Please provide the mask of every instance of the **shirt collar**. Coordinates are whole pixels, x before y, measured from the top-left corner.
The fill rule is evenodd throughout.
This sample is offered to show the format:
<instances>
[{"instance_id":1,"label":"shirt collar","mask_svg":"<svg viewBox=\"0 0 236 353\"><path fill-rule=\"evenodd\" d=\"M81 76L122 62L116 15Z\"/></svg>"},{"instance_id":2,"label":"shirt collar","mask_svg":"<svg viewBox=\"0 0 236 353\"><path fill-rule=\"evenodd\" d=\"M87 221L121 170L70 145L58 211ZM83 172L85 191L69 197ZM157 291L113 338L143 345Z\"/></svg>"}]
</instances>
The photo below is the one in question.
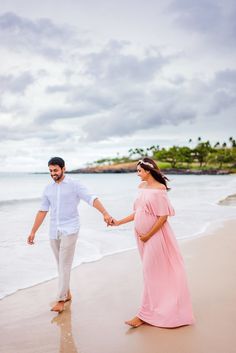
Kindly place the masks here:
<instances>
[{"instance_id":1,"label":"shirt collar","mask_svg":"<svg viewBox=\"0 0 236 353\"><path fill-rule=\"evenodd\" d=\"M69 183L70 178L66 175L65 176L61 183L59 184L63 183L67 183L65 184ZM56 181L52 180L52 184L56 184Z\"/></svg>"}]
</instances>

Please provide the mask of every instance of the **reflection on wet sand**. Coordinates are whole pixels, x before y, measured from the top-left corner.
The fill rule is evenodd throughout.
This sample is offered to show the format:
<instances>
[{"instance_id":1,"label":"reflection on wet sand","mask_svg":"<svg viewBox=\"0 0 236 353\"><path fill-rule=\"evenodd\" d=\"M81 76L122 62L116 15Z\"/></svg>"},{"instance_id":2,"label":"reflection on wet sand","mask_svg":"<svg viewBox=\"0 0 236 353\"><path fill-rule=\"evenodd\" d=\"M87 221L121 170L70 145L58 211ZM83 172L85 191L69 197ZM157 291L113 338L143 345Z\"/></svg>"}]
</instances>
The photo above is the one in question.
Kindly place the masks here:
<instances>
[{"instance_id":1,"label":"reflection on wet sand","mask_svg":"<svg viewBox=\"0 0 236 353\"><path fill-rule=\"evenodd\" d=\"M78 353L78 351L75 343L74 340L72 332L71 315L71 308L70 310L71 303L66 304L66 310L54 317L51 322L53 324L57 324L60 328L60 346L59 353Z\"/></svg>"}]
</instances>

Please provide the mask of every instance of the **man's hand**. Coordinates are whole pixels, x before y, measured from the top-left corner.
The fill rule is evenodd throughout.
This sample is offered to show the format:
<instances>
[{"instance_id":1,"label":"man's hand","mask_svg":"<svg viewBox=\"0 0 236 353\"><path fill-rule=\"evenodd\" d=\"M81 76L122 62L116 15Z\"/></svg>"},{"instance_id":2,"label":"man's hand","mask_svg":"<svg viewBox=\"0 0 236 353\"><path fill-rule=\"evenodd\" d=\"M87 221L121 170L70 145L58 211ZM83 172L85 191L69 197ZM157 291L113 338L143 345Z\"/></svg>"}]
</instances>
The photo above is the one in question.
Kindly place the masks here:
<instances>
[{"instance_id":1,"label":"man's hand","mask_svg":"<svg viewBox=\"0 0 236 353\"><path fill-rule=\"evenodd\" d=\"M120 222L113 218L112 219L112 223L108 225L113 226L119 226L120 224Z\"/></svg>"},{"instance_id":2,"label":"man's hand","mask_svg":"<svg viewBox=\"0 0 236 353\"><path fill-rule=\"evenodd\" d=\"M104 217L104 222L108 223L107 224L107 226L112 225L113 221L113 219L107 212L103 215Z\"/></svg>"},{"instance_id":3,"label":"man's hand","mask_svg":"<svg viewBox=\"0 0 236 353\"><path fill-rule=\"evenodd\" d=\"M31 245L35 244L34 243L35 234L33 233L32 233L28 236L27 240L27 243Z\"/></svg>"}]
</instances>

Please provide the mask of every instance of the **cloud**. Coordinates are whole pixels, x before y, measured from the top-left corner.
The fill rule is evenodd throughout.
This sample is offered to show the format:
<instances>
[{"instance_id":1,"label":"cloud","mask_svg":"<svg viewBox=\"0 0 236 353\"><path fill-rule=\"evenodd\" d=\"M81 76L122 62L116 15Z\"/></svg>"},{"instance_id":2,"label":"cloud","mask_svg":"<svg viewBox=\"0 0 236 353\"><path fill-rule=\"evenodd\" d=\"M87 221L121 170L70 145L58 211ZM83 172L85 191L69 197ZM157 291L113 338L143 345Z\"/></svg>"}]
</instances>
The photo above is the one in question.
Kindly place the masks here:
<instances>
[{"instance_id":1,"label":"cloud","mask_svg":"<svg viewBox=\"0 0 236 353\"><path fill-rule=\"evenodd\" d=\"M204 32L210 30L214 30L217 24L217 22L221 21L221 8L219 4L216 0L197 0L199 1L191 0L173 0L169 8L175 13L175 21L180 25L196 30Z\"/></svg>"},{"instance_id":2,"label":"cloud","mask_svg":"<svg viewBox=\"0 0 236 353\"><path fill-rule=\"evenodd\" d=\"M72 119L81 118L94 113L97 111L94 107L86 105L87 104L82 104L81 108L67 107L68 108L63 107L60 109L58 108L46 111L42 113L37 117L36 121L39 123L50 124L61 119Z\"/></svg>"},{"instance_id":3,"label":"cloud","mask_svg":"<svg viewBox=\"0 0 236 353\"><path fill-rule=\"evenodd\" d=\"M143 57L129 53L130 43L126 42L110 41L101 51L88 54L86 57L86 67L85 72L92 78L106 82L115 83L127 81L131 81L137 83L143 83L154 79L156 74L170 61L171 58L162 56L158 51L150 53L146 53Z\"/></svg>"},{"instance_id":4,"label":"cloud","mask_svg":"<svg viewBox=\"0 0 236 353\"><path fill-rule=\"evenodd\" d=\"M236 88L236 70L234 69L227 69L219 71L215 74L214 84L221 87L222 85L233 88Z\"/></svg>"},{"instance_id":5,"label":"cloud","mask_svg":"<svg viewBox=\"0 0 236 353\"><path fill-rule=\"evenodd\" d=\"M181 86L178 81L172 80L171 85L167 85L168 80L164 81L162 76L162 85L155 82L146 90L142 87L136 87L132 93L132 85L129 92L115 91L118 102L113 108L108 110L103 114L98 114L87 121L83 127L85 139L90 140L105 140L115 136L120 137L129 135L131 136L138 132L148 130L157 129L162 126L179 126L185 122L194 123L201 119L216 120L218 115L225 112L227 117L227 110L236 106L236 96L235 92L236 80L236 74L234 70L222 70L217 72L211 80L195 79L194 80L181 77ZM93 127L98 126L98 128Z\"/></svg>"},{"instance_id":6,"label":"cloud","mask_svg":"<svg viewBox=\"0 0 236 353\"><path fill-rule=\"evenodd\" d=\"M59 84L47 86L46 93L56 97L64 97L64 103L61 99L60 107L56 106L48 108L37 117L37 123L42 123L50 126L62 119L65 124L68 119L73 119L73 126L77 127L72 133L76 130L84 141L103 141L113 137L132 136L141 131L153 129L157 129L162 126L179 126L186 122L192 123L203 118L211 119L235 105L235 87L236 75L235 71L230 69L218 71L213 78L209 80L200 78L194 79L188 78L183 75L164 75L165 70L174 57L166 57L160 54L146 51L144 55L130 54L130 43L110 42L97 51L80 57L80 63L83 68L80 74L70 75L71 84L66 74L65 80Z\"/></svg>"},{"instance_id":7,"label":"cloud","mask_svg":"<svg viewBox=\"0 0 236 353\"><path fill-rule=\"evenodd\" d=\"M33 139L44 141L44 143L53 143L55 144L63 140L71 137L71 133L65 131L61 131L58 129L51 127L48 129L44 129L39 125L37 125L33 122L27 123L23 121L18 122L13 122L8 124L8 126L4 125L5 124L0 124L0 142L7 141L25 141Z\"/></svg>"},{"instance_id":8,"label":"cloud","mask_svg":"<svg viewBox=\"0 0 236 353\"><path fill-rule=\"evenodd\" d=\"M12 12L1 14L0 19L0 42L2 46L13 51L24 53L25 51L29 52L33 55L35 54L43 56L49 59L60 59L65 48L68 48L68 44L75 40L75 34L70 26L57 25L49 19L45 18L35 20L31 20L24 17L19 16Z\"/></svg>"},{"instance_id":9,"label":"cloud","mask_svg":"<svg viewBox=\"0 0 236 353\"><path fill-rule=\"evenodd\" d=\"M219 1L203 0L196 1L172 0L168 12L151 24L151 28L161 34L162 40L147 37L150 32L142 28L142 43L133 41L131 36L127 35L128 40L119 40L110 33L111 40L102 39L91 31L81 34L74 26L57 24L56 19L60 17L55 13L52 18L43 19L27 18L12 12L0 15L0 39L4 58L0 73L0 100L1 110L0 133L1 147L11 146L13 153L24 138L24 148L32 145L32 153L43 154L45 150L58 151L59 147L70 150L90 146L89 159L93 158L93 150L99 155L101 145L105 146L102 154L108 147L107 156L115 148L126 141L127 149L134 146L140 135L148 147L151 135L153 140L162 138L161 132L165 131L165 140L178 139L201 126L203 131L214 134L219 128L219 135L228 131L228 123L235 115L236 71L229 61L233 60L234 51L228 55L217 46L231 46L236 32L233 17L235 6L229 0L224 7ZM218 53L213 61L211 51L215 46ZM168 47L158 48L158 43L164 43L166 39ZM89 32L93 40L85 42ZM166 8L168 2L162 2L162 9ZM143 39L146 35L148 40L145 46ZM188 36L189 42L184 42ZM116 141L116 147L111 142ZM222 123L223 116L226 123ZM84 159L88 159L85 152Z\"/></svg>"},{"instance_id":10,"label":"cloud","mask_svg":"<svg viewBox=\"0 0 236 353\"><path fill-rule=\"evenodd\" d=\"M147 87L155 81L157 76L170 60L170 57L164 57L158 51L147 52L143 55L131 54L130 43L124 42L112 41L95 51L79 56L80 71L75 70L74 74L66 71L64 73L64 78L60 83L48 85L45 89L45 93L51 95L53 101L57 103L48 107L39 114L36 119L37 123L50 124L56 121L66 119L84 119L88 117L110 114L124 101L128 105L128 100L143 94Z\"/></svg>"},{"instance_id":11,"label":"cloud","mask_svg":"<svg viewBox=\"0 0 236 353\"><path fill-rule=\"evenodd\" d=\"M96 140L96 141L108 139L115 136L121 137L127 135L133 135L139 131L157 128L164 125L178 125L185 121L191 121L196 117L197 113L188 103L184 103L184 100L179 93L172 90L160 92L153 89L153 92L144 94L140 89L139 95L136 93L132 99L130 95L112 110L103 115L97 116L89 120L83 127L86 140Z\"/></svg>"},{"instance_id":12,"label":"cloud","mask_svg":"<svg viewBox=\"0 0 236 353\"><path fill-rule=\"evenodd\" d=\"M29 72L23 72L15 76L11 74L5 75L0 75L0 90L1 94L8 92L15 94L24 94L25 90L31 85L34 83L35 79L31 73Z\"/></svg>"},{"instance_id":13,"label":"cloud","mask_svg":"<svg viewBox=\"0 0 236 353\"><path fill-rule=\"evenodd\" d=\"M213 115L218 114L228 109L236 106L236 70L229 69L225 70L222 70L216 73L214 78L211 83L209 89L212 94L210 95L209 100L209 105L208 112Z\"/></svg>"},{"instance_id":14,"label":"cloud","mask_svg":"<svg viewBox=\"0 0 236 353\"><path fill-rule=\"evenodd\" d=\"M174 23L185 30L194 32L200 34L202 39L208 41L208 42L212 48L220 46L231 47L235 46L236 36L236 26L235 22L236 10L236 4L234 0L227 0L223 2L216 0L172 0L168 8L173 17Z\"/></svg>"}]
</instances>

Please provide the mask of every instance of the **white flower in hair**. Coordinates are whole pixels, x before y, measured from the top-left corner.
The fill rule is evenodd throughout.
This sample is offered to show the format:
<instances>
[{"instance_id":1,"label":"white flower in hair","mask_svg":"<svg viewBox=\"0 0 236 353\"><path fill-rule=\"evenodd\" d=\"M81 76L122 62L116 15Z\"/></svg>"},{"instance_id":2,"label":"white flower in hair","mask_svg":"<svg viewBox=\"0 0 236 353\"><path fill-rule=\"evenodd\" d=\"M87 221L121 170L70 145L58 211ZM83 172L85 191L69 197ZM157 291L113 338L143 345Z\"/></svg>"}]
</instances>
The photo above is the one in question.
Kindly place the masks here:
<instances>
[{"instance_id":1,"label":"white flower in hair","mask_svg":"<svg viewBox=\"0 0 236 353\"><path fill-rule=\"evenodd\" d=\"M143 161L144 160L139 160L138 163L142 163L142 164L150 166L151 168L155 168L154 167L151 163Z\"/></svg>"}]
</instances>

